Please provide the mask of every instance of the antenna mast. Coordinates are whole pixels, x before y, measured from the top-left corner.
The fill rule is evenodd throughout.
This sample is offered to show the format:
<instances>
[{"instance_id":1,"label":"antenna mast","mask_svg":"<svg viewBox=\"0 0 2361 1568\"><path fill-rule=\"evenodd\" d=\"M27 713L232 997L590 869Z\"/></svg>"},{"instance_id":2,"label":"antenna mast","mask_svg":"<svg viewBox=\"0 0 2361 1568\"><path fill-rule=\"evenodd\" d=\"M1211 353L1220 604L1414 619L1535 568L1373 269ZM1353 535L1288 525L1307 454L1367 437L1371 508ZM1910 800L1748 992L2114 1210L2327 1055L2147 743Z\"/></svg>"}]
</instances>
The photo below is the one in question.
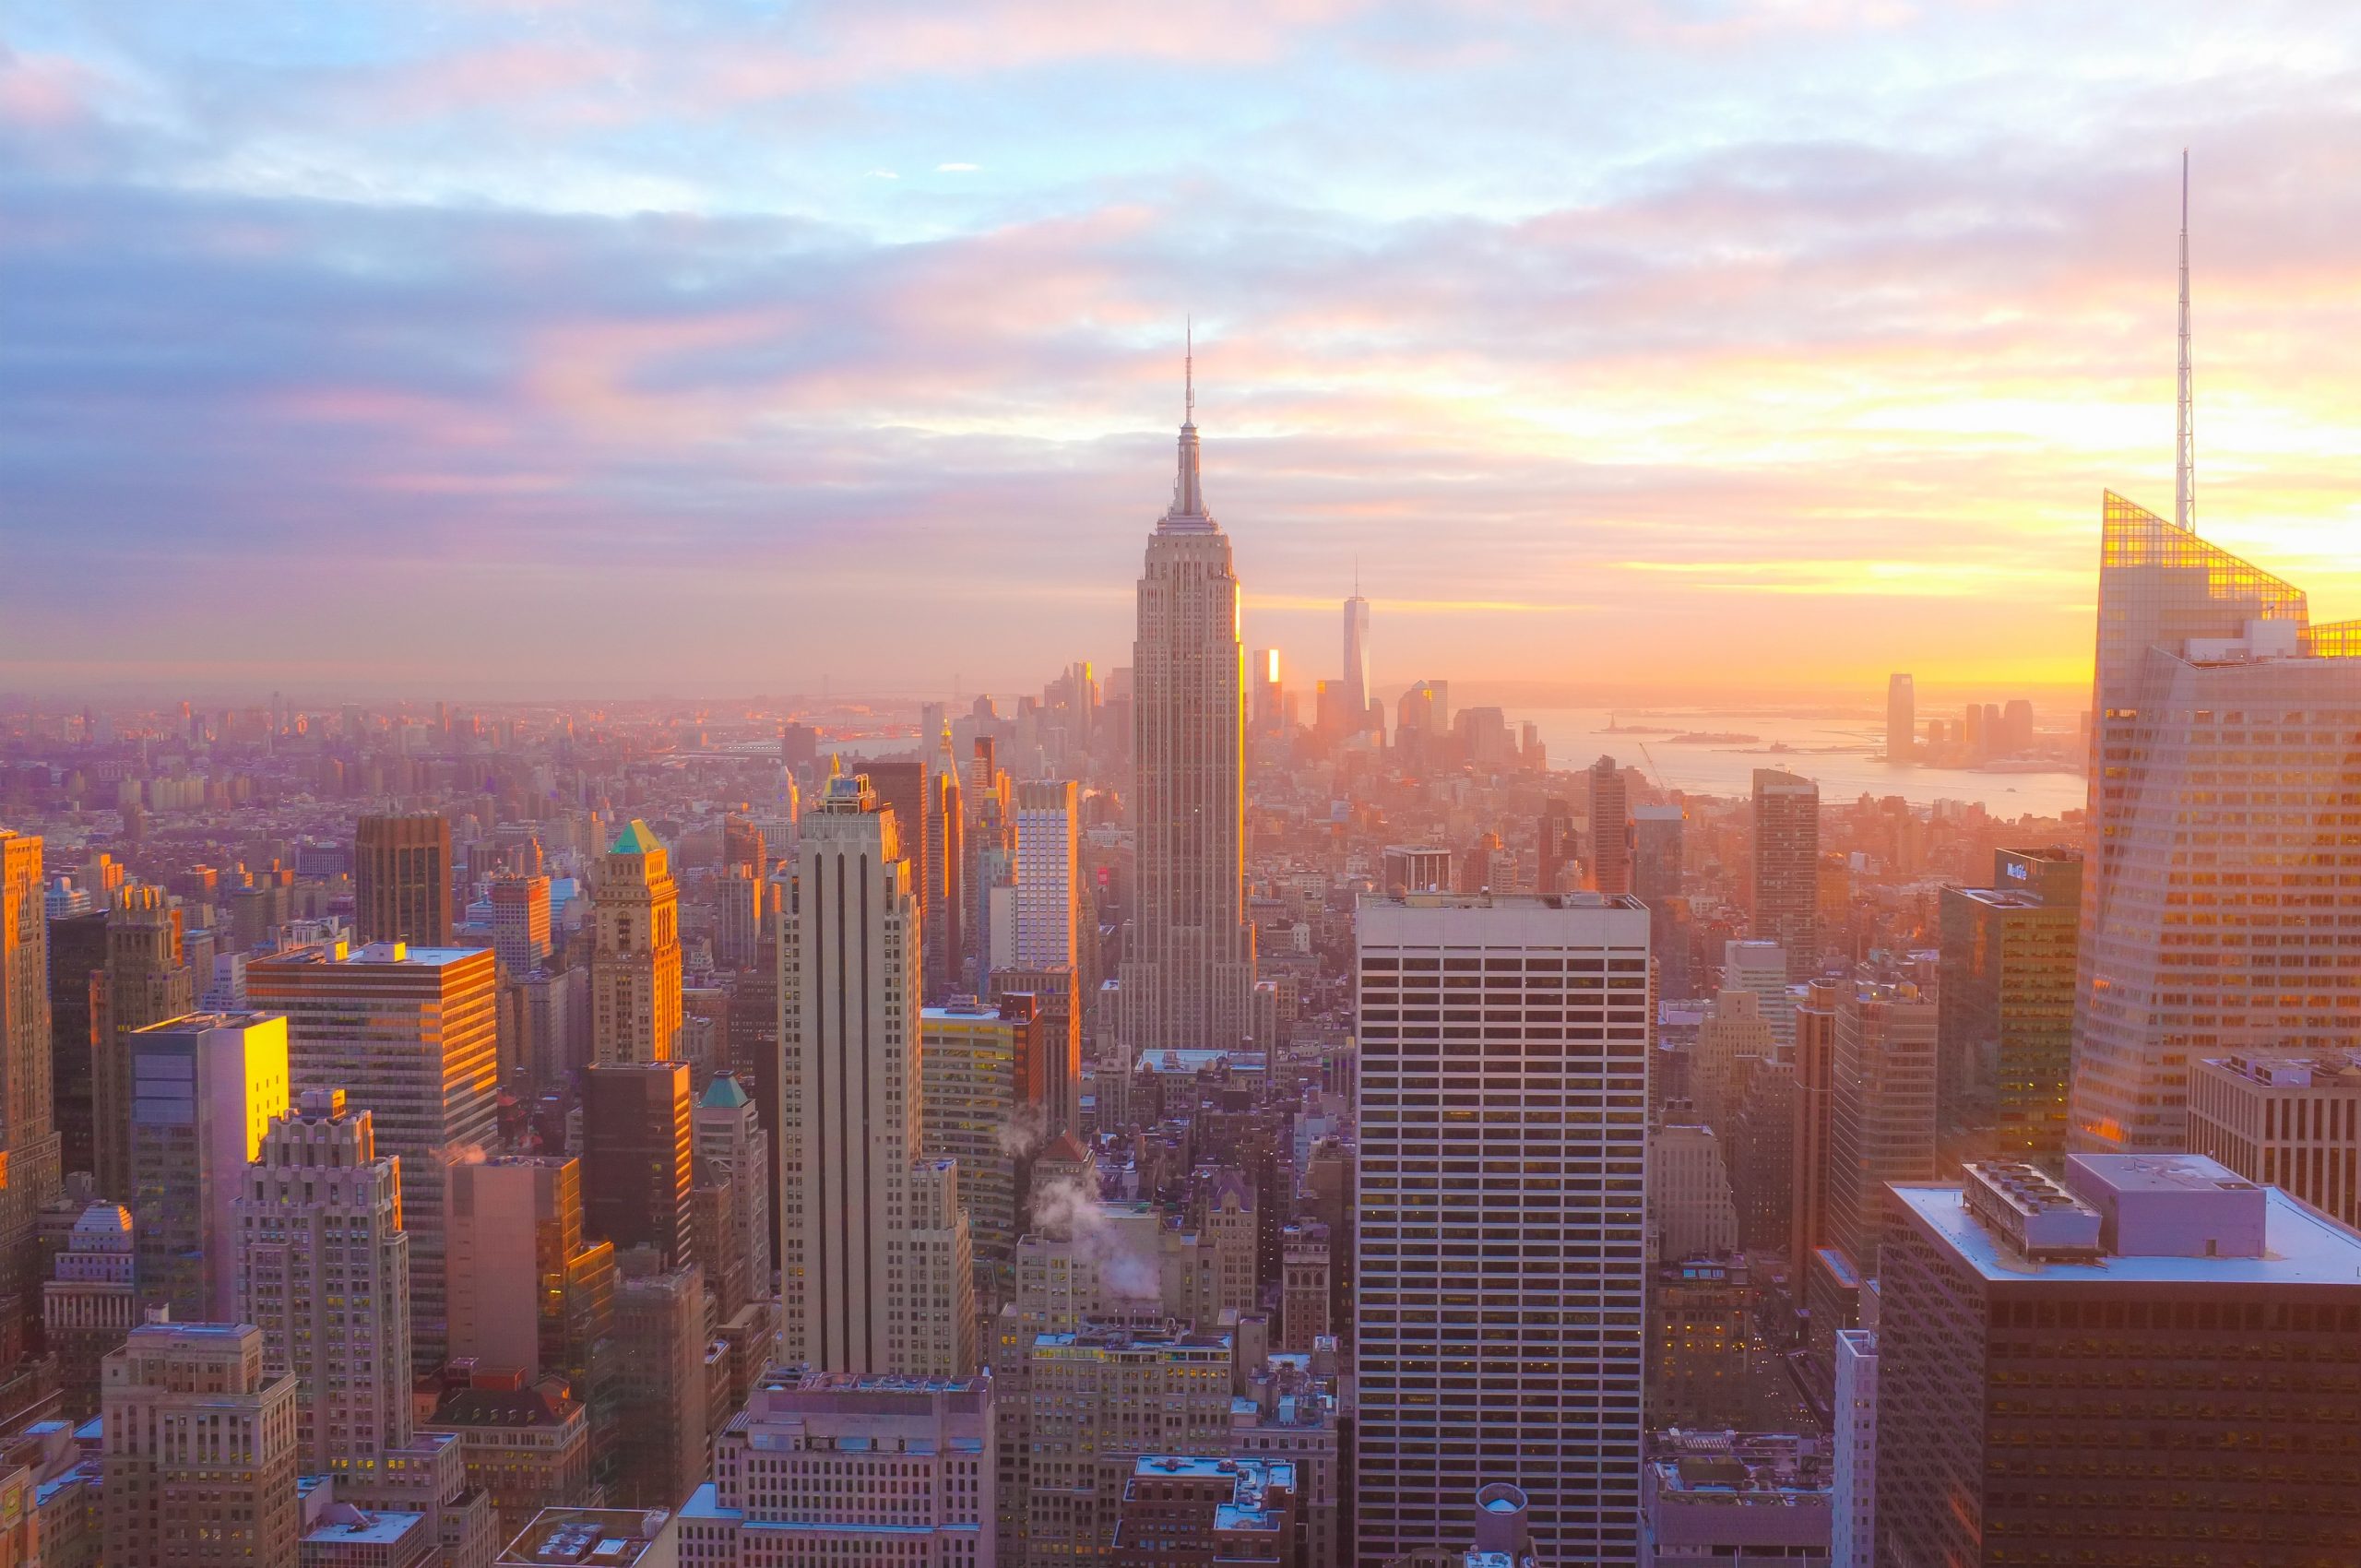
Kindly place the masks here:
<instances>
[{"instance_id":1,"label":"antenna mast","mask_svg":"<svg viewBox=\"0 0 2361 1568\"><path fill-rule=\"evenodd\" d=\"M1184 386L1185 390L1184 422L1193 425L1193 315L1187 318L1184 344Z\"/></svg>"},{"instance_id":2,"label":"antenna mast","mask_svg":"<svg viewBox=\"0 0 2361 1568\"><path fill-rule=\"evenodd\" d=\"M2178 339L2176 481L2176 523L2184 531L2194 531L2194 457L2189 243L2189 156L2184 148L2178 265Z\"/></svg>"}]
</instances>

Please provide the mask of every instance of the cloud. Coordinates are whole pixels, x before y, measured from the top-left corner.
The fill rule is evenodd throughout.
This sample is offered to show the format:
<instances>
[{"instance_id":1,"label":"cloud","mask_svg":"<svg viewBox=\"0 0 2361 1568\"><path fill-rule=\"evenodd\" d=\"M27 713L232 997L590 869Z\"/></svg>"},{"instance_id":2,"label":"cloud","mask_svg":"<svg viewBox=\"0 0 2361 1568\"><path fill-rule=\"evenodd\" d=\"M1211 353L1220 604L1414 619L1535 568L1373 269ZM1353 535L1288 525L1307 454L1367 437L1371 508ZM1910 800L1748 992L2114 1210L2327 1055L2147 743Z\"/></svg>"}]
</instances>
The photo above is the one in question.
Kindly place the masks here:
<instances>
[{"instance_id":1,"label":"cloud","mask_svg":"<svg viewBox=\"0 0 2361 1568\"><path fill-rule=\"evenodd\" d=\"M979 171L979 165L970 162L942 162L935 166L937 172L971 172Z\"/></svg>"}]
</instances>

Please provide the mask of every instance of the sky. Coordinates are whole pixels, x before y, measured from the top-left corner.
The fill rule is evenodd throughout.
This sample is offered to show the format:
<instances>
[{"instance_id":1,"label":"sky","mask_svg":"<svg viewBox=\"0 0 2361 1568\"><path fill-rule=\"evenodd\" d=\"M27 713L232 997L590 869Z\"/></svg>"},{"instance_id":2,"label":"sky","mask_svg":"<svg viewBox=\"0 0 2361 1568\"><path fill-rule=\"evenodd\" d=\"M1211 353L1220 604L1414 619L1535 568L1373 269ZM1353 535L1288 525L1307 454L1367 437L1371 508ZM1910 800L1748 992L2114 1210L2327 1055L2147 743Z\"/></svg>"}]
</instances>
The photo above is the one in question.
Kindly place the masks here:
<instances>
[{"instance_id":1,"label":"sky","mask_svg":"<svg viewBox=\"0 0 2361 1568\"><path fill-rule=\"evenodd\" d=\"M2317 617L2360 614L2361 15L2347 4L1479 1L1438 6L1350 0L791 5L739 0L10 0L0 32L0 688L524 695L1030 690L1072 659L1126 665L1141 549L1169 493L1190 322L1209 506L1235 540L1248 647L1276 646L1294 685L1338 672L1339 600L1360 582L1380 685L1429 677L1667 702L1806 690L1880 701L1887 671L1990 696L2086 683L2101 489L2170 509L2179 153L2191 156L2200 532L2311 588Z\"/></svg>"}]
</instances>

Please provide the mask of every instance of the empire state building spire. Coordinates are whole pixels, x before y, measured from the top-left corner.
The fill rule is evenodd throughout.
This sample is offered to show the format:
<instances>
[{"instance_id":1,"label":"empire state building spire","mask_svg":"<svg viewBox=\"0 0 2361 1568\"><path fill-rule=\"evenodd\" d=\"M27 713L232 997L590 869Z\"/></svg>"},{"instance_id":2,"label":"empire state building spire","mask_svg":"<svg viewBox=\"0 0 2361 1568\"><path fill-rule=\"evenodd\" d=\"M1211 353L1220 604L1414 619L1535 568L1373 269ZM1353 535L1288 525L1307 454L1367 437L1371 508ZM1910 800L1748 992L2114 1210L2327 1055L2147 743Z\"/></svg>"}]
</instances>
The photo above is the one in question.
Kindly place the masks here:
<instances>
[{"instance_id":1,"label":"empire state building spire","mask_svg":"<svg viewBox=\"0 0 2361 1568\"><path fill-rule=\"evenodd\" d=\"M1200 468L1199 438L1193 421L1193 332L1191 325L1184 359L1184 422L1179 436L1179 461L1172 503L1166 518L1166 523L1183 522L1212 527L1204 504Z\"/></svg>"}]
</instances>

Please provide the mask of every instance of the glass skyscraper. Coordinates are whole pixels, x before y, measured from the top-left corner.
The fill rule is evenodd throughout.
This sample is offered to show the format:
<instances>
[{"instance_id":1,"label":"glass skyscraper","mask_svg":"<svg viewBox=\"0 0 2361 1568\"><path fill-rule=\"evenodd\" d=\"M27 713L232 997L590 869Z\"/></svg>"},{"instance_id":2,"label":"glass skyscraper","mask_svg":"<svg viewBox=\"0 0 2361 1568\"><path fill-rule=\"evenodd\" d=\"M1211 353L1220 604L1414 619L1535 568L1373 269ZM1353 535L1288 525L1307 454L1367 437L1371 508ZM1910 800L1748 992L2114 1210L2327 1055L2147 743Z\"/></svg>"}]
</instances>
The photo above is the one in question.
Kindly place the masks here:
<instances>
[{"instance_id":1,"label":"glass skyscraper","mask_svg":"<svg viewBox=\"0 0 2361 1568\"><path fill-rule=\"evenodd\" d=\"M2070 1146L2092 1151L2180 1149L2192 1061L2250 1046L2330 1047L2361 1031L2361 622L2312 626L2303 591L2111 493L2105 499L2090 777L2091 834L2079 951Z\"/></svg>"}]
</instances>

